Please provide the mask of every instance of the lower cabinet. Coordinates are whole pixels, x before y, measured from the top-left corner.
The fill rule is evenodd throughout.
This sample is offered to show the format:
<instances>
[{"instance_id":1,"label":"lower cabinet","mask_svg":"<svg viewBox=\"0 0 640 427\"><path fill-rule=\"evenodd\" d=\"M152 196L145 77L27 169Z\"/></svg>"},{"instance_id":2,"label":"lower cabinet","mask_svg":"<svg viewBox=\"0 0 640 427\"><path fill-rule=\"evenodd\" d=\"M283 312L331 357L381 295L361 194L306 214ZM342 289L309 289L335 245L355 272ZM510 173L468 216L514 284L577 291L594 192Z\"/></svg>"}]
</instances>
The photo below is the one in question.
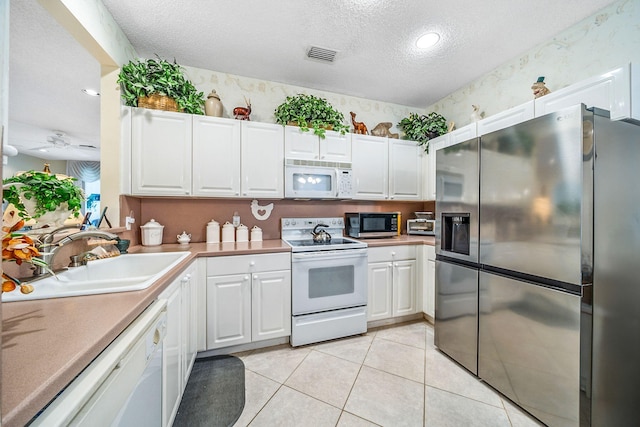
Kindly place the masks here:
<instances>
[{"instance_id":1,"label":"lower cabinet","mask_svg":"<svg viewBox=\"0 0 640 427\"><path fill-rule=\"evenodd\" d=\"M196 356L196 349L197 325L195 317L196 309L194 303L197 299L196 273L197 263L192 263L158 298L166 300L167 309L166 333L163 346L164 353L163 364L162 394L163 398L162 406L163 410L162 426L171 426L174 420Z\"/></svg>"},{"instance_id":2,"label":"lower cabinet","mask_svg":"<svg viewBox=\"0 0 640 427\"><path fill-rule=\"evenodd\" d=\"M435 246L425 245L424 248L425 255L423 260L424 264L423 291L423 312L434 320L435 316Z\"/></svg>"},{"instance_id":3,"label":"lower cabinet","mask_svg":"<svg viewBox=\"0 0 640 427\"><path fill-rule=\"evenodd\" d=\"M414 314L417 312L417 302L416 293L417 277L416 246L390 246L369 248L368 255L368 294L367 321L373 321Z\"/></svg>"},{"instance_id":4,"label":"lower cabinet","mask_svg":"<svg viewBox=\"0 0 640 427\"><path fill-rule=\"evenodd\" d=\"M214 349L257 341L289 336L291 332L291 259L289 253L272 254L212 257L207 260L206 299L207 303L206 316L207 337L206 342L207 349Z\"/></svg>"}]
</instances>

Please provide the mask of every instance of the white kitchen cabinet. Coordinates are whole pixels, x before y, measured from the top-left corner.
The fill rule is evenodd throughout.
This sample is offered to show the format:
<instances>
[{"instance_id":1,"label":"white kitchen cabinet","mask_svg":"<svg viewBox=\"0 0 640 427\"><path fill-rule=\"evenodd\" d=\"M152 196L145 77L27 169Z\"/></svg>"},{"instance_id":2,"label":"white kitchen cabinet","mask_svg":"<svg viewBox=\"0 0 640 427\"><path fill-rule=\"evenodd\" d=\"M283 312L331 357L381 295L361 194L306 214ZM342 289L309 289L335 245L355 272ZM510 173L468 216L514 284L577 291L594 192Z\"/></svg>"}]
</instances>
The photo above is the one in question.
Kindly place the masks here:
<instances>
[{"instance_id":1,"label":"white kitchen cabinet","mask_svg":"<svg viewBox=\"0 0 640 427\"><path fill-rule=\"evenodd\" d=\"M183 196L191 193L191 176L192 164L191 160L192 120L192 115L140 108L132 108L131 127L131 192L135 195L174 195Z\"/></svg>"},{"instance_id":2,"label":"white kitchen cabinet","mask_svg":"<svg viewBox=\"0 0 640 427\"><path fill-rule=\"evenodd\" d=\"M533 100L517 106L478 121L477 124L477 131L479 136L517 124L528 120L534 118L534 102Z\"/></svg>"},{"instance_id":3,"label":"white kitchen cabinet","mask_svg":"<svg viewBox=\"0 0 640 427\"><path fill-rule=\"evenodd\" d=\"M197 277L196 264L192 263L189 267L164 290L157 299L166 300L167 319L166 324L166 334L163 343L163 363L162 390L163 426L171 426L174 420L196 356L195 348L196 344L197 331L202 325L194 324L195 316L194 297L193 293L197 293Z\"/></svg>"},{"instance_id":4,"label":"white kitchen cabinet","mask_svg":"<svg viewBox=\"0 0 640 427\"><path fill-rule=\"evenodd\" d=\"M285 158L290 159L314 160L340 162L351 162L351 134L349 133L342 135L338 132L330 131L325 131L325 137L321 138L313 133L312 129L306 132L301 131L299 127L295 126L286 126L284 131L285 147Z\"/></svg>"},{"instance_id":5,"label":"white kitchen cabinet","mask_svg":"<svg viewBox=\"0 0 640 427\"><path fill-rule=\"evenodd\" d=\"M284 131L282 125L246 121L242 121L241 128L241 197L266 198L284 198Z\"/></svg>"},{"instance_id":6,"label":"white kitchen cabinet","mask_svg":"<svg viewBox=\"0 0 640 427\"><path fill-rule=\"evenodd\" d=\"M163 293L162 298L166 298L167 306L167 320L166 333L163 346L162 404L163 411L162 422L162 426L170 426L173 422L179 406L182 390L182 374L181 369L182 365L181 354L182 333L181 322L181 292L180 281L179 279L166 289L170 292Z\"/></svg>"},{"instance_id":7,"label":"white kitchen cabinet","mask_svg":"<svg viewBox=\"0 0 640 427\"><path fill-rule=\"evenodd\" d=\"M353 195L353 199L376 200L385 200L388 196L388 141L386 137L382 137L354 134L352 136L352 166L353 186L354 190Z\"/></svg>"},{"instance_id":8,"label":"white kitchen cabinet","mask_svg":"<svg viewBox=\"0 0 640 427\"><path fill-rule=\"evenodd\" d=\"M542 97L535 99L535 117L540 116L581 103L589 107L595 107L609 111L612 120L629 119L640 120L640 105L636 105L640 102L640 71L630 63L623 66L552 92Z\"/></svg>"},{"instance_id":9,"label":"white kitchen cabinet","mask_svg":"<svg viewBox=\"0 0 640 427\"><path fill-rule=\"evenodd\" d=\"M238 256L214 257L207 259L207 349L214 349L268 339L290 336L291 330L291 259L289 253L275 254L247 255Z\"/></svg>"},{"instance_id":10,"label":"white kitchen cabinet","mask_svg":"<svg viewBox=\"0 0 640 427\"><path fill-rule=\"evenodd\" d=\"M425 263L424 267L423 290L423 312L433 320L435 317L435 247L430 245L424 245L424 251L425 255L423 260Z\"/></svg>"},{"instance_id":11,"label":"white kitchen cabinet","mask_svg":"<svg viewBox=\"0 0 640 427\"><path fill-rule=\"evenodd\" d=\"M388 139L389 149L389 187L388 198L392 200L422 200L422 164L423 148L413 141L394 139Z\"/></svg>"},{"instance_id":12,"label":"white kitchen cabinet","mask_svg":"<svg viewBox=\"0 0 640 427\"><path fill-rule=\"evenodd\" d=\"M449 133L430 140L429 147L429 152L426 158L426 170L424 174L424 185L426 189L423 199L428 200L436 200L436 154L437 150L444 148L449 144Z\"/></svg>"},{"instance_id":13,"label":"white kitchen cabinet","mask_svg":"<svg viewBox=\"0 0 640 427\"><path fill-rule=\"evenodd\" d=\"M196 196L223 197L236 197L240 195L241 146L241 121L237 120L202 116L193 116L193 153L192 194Z\"/></svg>"},{"instance_id":14,"label":"white kitchen cabinet","mask_svg":"<svg viewBox=\"0 0 640 427\"><path fill-rule=\"evenodd\" d=\"M352 134L352 172L354 187L353 198L367 200L420 200L422 196L422 149L413 141L400 140L366 135Z\"/></svg>"},{"instance_id":15,"label":"white kitchen cabinet","mask_svg":"<svg viewBox=\"0 0 640 427\"><path fill-rule=\"evenodd\" d=\"M416 297L417 277L416 250L415 246L390 246L388 247L376 247L368 249L368 294L367 321L373 321L414 314L417 312L417 301Z\"/></svg>"}]
</instances>

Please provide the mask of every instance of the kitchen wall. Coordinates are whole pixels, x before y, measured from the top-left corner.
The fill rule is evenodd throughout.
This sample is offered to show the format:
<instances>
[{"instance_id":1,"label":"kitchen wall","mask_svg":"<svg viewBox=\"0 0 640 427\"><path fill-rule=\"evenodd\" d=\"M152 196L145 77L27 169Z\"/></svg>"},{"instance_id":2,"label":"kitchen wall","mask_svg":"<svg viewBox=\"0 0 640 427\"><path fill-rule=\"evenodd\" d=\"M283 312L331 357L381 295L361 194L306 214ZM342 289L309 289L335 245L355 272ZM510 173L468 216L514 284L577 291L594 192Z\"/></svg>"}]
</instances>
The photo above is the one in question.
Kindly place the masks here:
<instances>
[{"instance_id":1,"label":"kitchen wall","mask_svg":"<svg viewBox=\"0 0 640 427\"><path fill-rule=\"evenodd\" d=\"M259 200L258 205L264 206L274 203L270 217L264 221L257 220L251 213L251 199L224 199L170 198L121 196L121 216L133 212L136 221L131 232L124 232L122 237L132 240L131 245L140 243L140 227L153 218L164 226L163 243L176 243L176 237L184 231L192 235L192 242L206 242L206 224L213 219L222 224L227 221L231 222L233 213L237 211L243 224L251 228L255 225L263 229L263 239L280 239L280 219L284 217L344 217L344 212L362 212L367 211L378 212L389 211L402 213L402 233L406 233L406 219L415 218L414 211L434 211L436 202L376 202L354 201L309 201L287 200ZM124 218L120 217L123 224Z\"/></svg>"},{"instance_id":2,"label":"kitchen wall","mask_svg":"<svg viewBox=\"0 0 640 427\"><path fill-rule=\"evenodd\" d=\"M590 17L567 29L556 36L515 58L430 106L425 110L438 112L461 127L471 122L472 104L479 105L486 117L533 99L531 85L540 76L545 76L546 86L552 91L560 89L569 85L616 68L630 62L640 67L640 0L619 0ZM538 19L544 19L545 14L553 14L553 10L543 10Z\"/></svg>"},{"instance_id":3,"label":"kitchen wall","mask_svg":"<svg viewBox=\"0 0 640 427\"><path fill-rule=\"evenodd\" d=\"M204 92L205 98L214 88L219 95L224 107L223 117L233 118L233 108L246 105L244 97L250 99L252 108L251 120L260 122L275 123L274 111L287 97L302 93L316 96L327 99L333 107L342 112L345 117L345 123L351 124L349 112L356 112L356 120L365 123L369 130L373 129L379 122L391 122L393 126L390 131L397 134L396 124L411 112L423 114L426 110L378 101L311 89L277 82L262 80L191 67L185 66L186 75L193 82L197 89Z\"/></svg>"}]
</instances>

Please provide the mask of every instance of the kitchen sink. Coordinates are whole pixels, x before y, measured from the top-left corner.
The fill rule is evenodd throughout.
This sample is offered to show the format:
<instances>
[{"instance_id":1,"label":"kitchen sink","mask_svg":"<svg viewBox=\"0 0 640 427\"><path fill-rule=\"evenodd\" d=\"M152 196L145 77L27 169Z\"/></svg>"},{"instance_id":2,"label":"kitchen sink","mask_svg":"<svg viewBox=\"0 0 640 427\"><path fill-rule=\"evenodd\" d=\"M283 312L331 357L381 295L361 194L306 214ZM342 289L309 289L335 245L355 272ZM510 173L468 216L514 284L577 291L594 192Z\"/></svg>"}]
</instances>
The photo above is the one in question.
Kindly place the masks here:
<instances>
[{"instance_id":1,"label":"kitchen sink","mask_svg":"<svg viewBox=\"0 0 640 427\"><path fill-rule=\"evenodd\" d=\"M189 256L189 252L164 252L158 253L126 254L116 257L90 261L85 266L70 268L57 274L30 282L34 287L34 292L25 295L17 291L2 294L2 302L8 302L87 295L142 290L147 288L176 265Z\"/></svg>"}]
</instances>

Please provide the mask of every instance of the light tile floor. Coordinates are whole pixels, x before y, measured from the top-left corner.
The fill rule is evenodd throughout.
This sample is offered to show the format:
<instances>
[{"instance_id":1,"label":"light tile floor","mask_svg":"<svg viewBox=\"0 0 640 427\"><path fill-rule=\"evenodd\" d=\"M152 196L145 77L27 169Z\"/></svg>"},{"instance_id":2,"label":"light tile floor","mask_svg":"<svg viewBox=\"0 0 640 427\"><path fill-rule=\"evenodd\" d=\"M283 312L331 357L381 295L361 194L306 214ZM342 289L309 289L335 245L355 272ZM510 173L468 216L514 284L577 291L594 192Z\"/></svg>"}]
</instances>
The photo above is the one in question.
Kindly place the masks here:
<instances>
[{"instance_id":1,"label":"light tile floor","mask_svg":"<svg viewBox=\"0 0 640 427\"><path fill-rule=\"evenodd\" d=\"M427 322L419 321L371 331L367 334L294 349L287 345L237 354L245 363L246 401L244 411L235 426L279 426L337 426L341 427L362 426L503 426L524 427L541 425L532 418L436 349L433 343L433 327Z\"/></svg>"}]
</instances>

